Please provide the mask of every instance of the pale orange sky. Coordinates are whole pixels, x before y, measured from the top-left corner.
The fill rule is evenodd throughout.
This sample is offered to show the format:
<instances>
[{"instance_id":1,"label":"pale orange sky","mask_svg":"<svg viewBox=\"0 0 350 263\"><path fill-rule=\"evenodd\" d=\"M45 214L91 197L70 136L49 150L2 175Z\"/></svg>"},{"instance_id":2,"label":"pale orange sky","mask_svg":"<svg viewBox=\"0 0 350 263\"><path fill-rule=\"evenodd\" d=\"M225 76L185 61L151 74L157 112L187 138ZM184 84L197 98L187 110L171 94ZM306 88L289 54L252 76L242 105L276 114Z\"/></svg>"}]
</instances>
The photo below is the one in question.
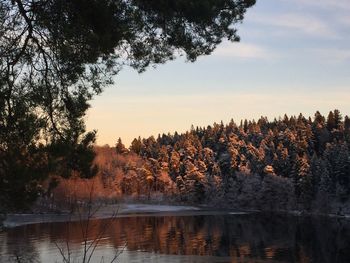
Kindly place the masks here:
<instances>
[{"instance_id":1,"label":"pale orange sky","mask_svg":"<svg viewBox=\"0 0 350 263\"><path fill-rule=\"evenodd\" d=\"M105 144L114 145L119 136L125 144L129 145L132 139L138 136L145 137L152 135L156 136L160 133L175 132L173 131L183 132L190 129L191 125L206 126L222 120L226 123L232 118L238 123L243 119L257 119L261 116L266 116L270 119L277 118L285 113L289 115L297 115L301 112L307 116L313 116L317 109L327 116L329 110L334 110L334 105L344 114L350 112L350 92L310 93L306 95L301 91L296 92L290 90L277 93L265 93L217 94L213 93L194 95L180 95L153 97L142 96L138 97L109 96L97 98L94 102L92 108L89 112L87 121L89 129L98 128L98 136L97 143L101 145Z\"/></svg>"}]
</instances>

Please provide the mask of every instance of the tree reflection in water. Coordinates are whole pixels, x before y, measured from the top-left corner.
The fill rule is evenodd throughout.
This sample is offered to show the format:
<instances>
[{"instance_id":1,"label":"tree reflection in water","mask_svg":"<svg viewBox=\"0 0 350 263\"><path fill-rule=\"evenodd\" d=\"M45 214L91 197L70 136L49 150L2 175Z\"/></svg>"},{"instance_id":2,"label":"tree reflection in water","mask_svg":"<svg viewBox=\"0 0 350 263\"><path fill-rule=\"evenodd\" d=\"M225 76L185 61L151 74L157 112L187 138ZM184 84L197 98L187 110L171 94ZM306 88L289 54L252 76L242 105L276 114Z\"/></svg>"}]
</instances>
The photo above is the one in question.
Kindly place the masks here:
<instances>
[{"instance_id":1,"label":"tree reflection in water","mask_svg":"<svg viewBox=\"0 0 350 263\"><path fill-rule=\"evenodd\" d=\"M171 255L184 255L211 256L229 260L225 262L350 262L350 222L339 219L283 216L256 214L249 215L216 215L194 216L145 216L120 218L114 221L100 242L97 253L121 247L127 244L126 249L129 254L135 251L151 252L156 254ZM21 258L27 260L22 262L37 262L34 260L45 260L45 256L59 255L52 244L65 242L67 235L67 223L52 223L50 224L37 224L10 229L0 235L0 256L3 258L20 254ZM70 222L69 227L69 240L70 248L74 251L80 251L82 239L79 222ZM103 220L94 220L88 238L94 240L101 232L101 228L104 224ZM142 258L138 259L142 262Z\"/></svg>"}]
</instances>

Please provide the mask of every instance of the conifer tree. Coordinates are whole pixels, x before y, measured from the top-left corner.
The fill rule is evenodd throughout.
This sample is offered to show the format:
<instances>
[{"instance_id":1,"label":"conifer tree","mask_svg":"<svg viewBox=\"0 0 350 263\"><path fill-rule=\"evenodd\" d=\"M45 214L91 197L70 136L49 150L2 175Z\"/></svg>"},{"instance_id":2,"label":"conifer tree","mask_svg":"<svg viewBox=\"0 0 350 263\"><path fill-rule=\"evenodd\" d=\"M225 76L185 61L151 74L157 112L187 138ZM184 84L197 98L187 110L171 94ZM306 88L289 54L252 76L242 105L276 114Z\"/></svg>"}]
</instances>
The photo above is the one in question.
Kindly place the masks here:
<instances>
[{"instance_id":1,"label":"conifer tree","mask_svg":"<svg viewBox=\"0 0 350 263\"><path fill-rule=\"evenodd\" d=\"M123 154L127 152L128 151L125 146L122 142L121 138L119 137L115 147L116 148L116 152L119 154Z\"/></svg>"},{"instance_id":2,"label":"conifer tree","mask_svg":"<svg viewBox=\"0 0 350 263\"><path fill-rule=\"evenodd\" d=\"M135 137L131 143L130 148L131 151L137 154L140 154L142 146L142 143L140 135L137 139Z\"/></svg>"}]
</instances>

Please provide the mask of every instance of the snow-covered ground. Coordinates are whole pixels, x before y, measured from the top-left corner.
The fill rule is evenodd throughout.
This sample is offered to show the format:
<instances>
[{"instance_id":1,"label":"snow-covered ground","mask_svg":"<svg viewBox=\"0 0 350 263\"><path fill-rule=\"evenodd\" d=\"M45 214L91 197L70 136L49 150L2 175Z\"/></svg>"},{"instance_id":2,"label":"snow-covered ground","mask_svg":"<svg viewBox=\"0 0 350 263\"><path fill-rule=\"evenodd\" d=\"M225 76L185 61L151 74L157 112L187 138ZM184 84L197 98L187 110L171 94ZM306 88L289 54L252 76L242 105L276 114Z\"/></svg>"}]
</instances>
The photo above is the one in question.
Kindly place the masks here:
<instances>
[{"instance_id":1,"label":"snow-covered ground","mask_svg":"<svg viewBox=\"0 0 350 263\"><path fill-rule=\"evenodd\" d=\"M132 204L122 203L124 204L109 205L92 208L96 210L91 219L104 219L114 217L125 217L148 216L182 216L205 215L220 215L218 214L227 215L242 215L261 211L253 211L248 212L244 211L235 211L223 209L218 209L190 206L168 205L142 204ZM2 222L3 226L6 228L11 228L29 224L77 221L84 219L84 215L64 213L56 214L49 213L45 214L8 214L6 220ZM350 220L350 214L341 215L333 214L305 214L300 211L283 211L295 216L311 215L318 216L324 216L342 218Z\"/></svg>"},{"instance_id":2,"label":"snow-covered ground","mask_svg":"<svg viewBox=\"0 0 350 263\"><path fill-rule=\"evenodd\" d=\"M139 216L173 214L185 215L193 213L197 214L205 211L198 207L190 206L161 205L142 204L121 204L117 205L113 205L103 206L96 208L97 212L93 216L94 219L98 219L109 218L113 216L119 217L134 216ZM78 215L73 215L65 213L61 214L8 214L6 219L3 223L3 226L8 228L15 227L23 225L41 223L58 222L77 221L82 218Z\"/></svg>"},{"instance_id":3,"label":"snow-covered ground","mask_svg":"<svg viewBox=\"0 0 350 263\"><path fill-rule=\"evenodd\" d=\"M192 206L183 206L167 205L163 205L143 204L123 204L119 207L121 208L120 212L123 213L147 212L167 212L188 211L195 211L200 210L200 208Z\"/></svg>"}]
</instances>

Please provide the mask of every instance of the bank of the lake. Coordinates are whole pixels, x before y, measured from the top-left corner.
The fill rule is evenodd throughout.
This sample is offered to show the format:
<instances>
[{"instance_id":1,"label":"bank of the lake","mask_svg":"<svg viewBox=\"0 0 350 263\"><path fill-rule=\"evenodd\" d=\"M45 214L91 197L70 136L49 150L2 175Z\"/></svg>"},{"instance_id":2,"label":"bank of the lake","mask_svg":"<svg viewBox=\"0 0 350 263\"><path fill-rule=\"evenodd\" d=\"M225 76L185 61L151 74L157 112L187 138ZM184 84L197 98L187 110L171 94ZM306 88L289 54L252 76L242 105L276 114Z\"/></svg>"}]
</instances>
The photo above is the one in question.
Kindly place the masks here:
<instances>
[{"instance_id":1,"label":"bank of the lake","mask_svg":"<svg viewBox=\"0 0 350 263\"><path fill-rule=\"evenodd\" d=\"M90 216L93 219L103 219L123 217L158 216L172 215L174 216L193 215L206 215L215 213L224 215L227 214L238 214L258 213L274 215L290 215L298 217L319 217L340 218L350 220L350 214L330 214L315 212L299 211L295 210L291 211L271 211L249 210L234 210L226 208L219 208L203 206L197 206L154 204L132 203L122 203L120 204L112 204L97 206L95 206L90 210L95 212ZM84 220L88 218L88 214L62 212L60 213L11 213L2 216L0 223L0 228L11 228L25 225L45 223L66 222L71 222Z\"/></svg>"}]
</instances>

